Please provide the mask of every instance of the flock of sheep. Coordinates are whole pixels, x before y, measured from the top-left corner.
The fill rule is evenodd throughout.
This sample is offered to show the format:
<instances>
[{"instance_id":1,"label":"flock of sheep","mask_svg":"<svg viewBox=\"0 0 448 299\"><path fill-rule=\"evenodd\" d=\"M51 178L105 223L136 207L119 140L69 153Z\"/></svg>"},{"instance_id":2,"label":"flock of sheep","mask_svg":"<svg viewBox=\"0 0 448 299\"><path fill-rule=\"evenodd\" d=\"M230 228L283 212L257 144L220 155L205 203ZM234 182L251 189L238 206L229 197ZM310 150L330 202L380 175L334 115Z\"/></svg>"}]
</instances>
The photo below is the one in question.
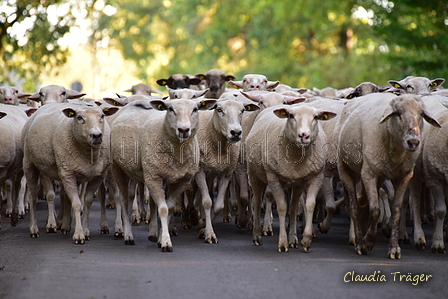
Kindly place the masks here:
<instances>
[{"instance_id":1,"label":"flock of sheep","mask_svg":"<svg viewBox=\"0 0 448 299\"><path fill-rule=\"evenodd\" d=\"M151 95L160 92L143 83L126 90L134 95L96 100L84 98L85 94L54 85L43 87L35 94L25 94L10 86L0 87L0 183L2 195L7 202L5 211L14 226L29 207L31 237L40 237L35 211L37 198L45 198L48 205L47 232L70 233L73 214L75 219L74 244L81 244L90 239L89 212L96 193L101 203L101 233L109 233L105 210L107 205L116 206L115 237L122 237L127 245L133 245L132 223L143 219L149 222L149 240L156 242L163 251L173 251L171 236L177 234L173 215L175 210L181 210L182 226L187 229L197 225L199 237L210 243L219 242L212 225L214 220L221 212L226 223L231 220L229 205L233 202L237 210L235 222L238 226L253 228L253 244L262 245L262 235L273 235L272 204L276 204L280 228L278 249L281 253L300 245L307 253L316 234L313 224L315 211L319 210L318 230L327 234L337 205L345 203L350 219L350 241L358 254L365 254L375 247L378 225L390 238L388 257L401 259L399 240L408 240L405 223L406 213L409 204L414 223L414 244L419 249L425 248L426 240L421 225L423 209L434 209L435 225L431 251L445 253L444 228L446 209L445 191L448 178L448 155L444 149L448 141L448 102L446 90L440 88L445 79L432 80L422 77L408 77L400 81L390 81L386 88L365 81L356 87L342 90L293 88L258 74L246 74L241 81L215 68L194 76L176 74L156 82L167 87L169 98ZM344 197L336 202L334 192L338 182L342 182ZM303 218L303 234L299 244L296 224L300 214ZM56 214L55 201L56 187L60 187L61 205ZM263 223L259 217L262 205L265 211Z\"/></svg>"}]
</instances>

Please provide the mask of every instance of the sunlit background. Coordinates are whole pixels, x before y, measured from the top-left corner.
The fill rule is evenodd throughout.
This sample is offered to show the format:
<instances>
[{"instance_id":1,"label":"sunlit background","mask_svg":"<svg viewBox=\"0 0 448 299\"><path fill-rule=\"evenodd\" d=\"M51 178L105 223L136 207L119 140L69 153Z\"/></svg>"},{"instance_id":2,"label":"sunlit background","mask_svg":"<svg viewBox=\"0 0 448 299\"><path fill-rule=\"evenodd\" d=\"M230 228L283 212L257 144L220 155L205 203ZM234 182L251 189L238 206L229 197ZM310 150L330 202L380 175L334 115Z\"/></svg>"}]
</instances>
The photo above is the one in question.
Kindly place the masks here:
<instances>
[{"instance_id":1,"label":"sunlit background","mask_svg":"<svg viewBox=\"0 0 448 299\"><path fill-rule=\"evenodd\" d=\"M176 73L193 74L203 73L212 68L218 68L241 79L244 74L251 73L265 74L269 80L277 80L295 87L327 87L344 88L367 80L383 86L391 79L401 79L408 75L448 78L448 2L436 0L427 1L415 0L388 1L384 0L340 0L336 1L294 0L275 1L271 0L165 0L161 1L121 0L101 0L37 1L3 0L0 5L0 52L1 62L0 85L13 85L28 93L36 92L39 87L54 84L71 88L74 82L79 82L88 97L99 98L120 93L141 81L163 91L154 81Z\"/></svg>"}]
</instances>

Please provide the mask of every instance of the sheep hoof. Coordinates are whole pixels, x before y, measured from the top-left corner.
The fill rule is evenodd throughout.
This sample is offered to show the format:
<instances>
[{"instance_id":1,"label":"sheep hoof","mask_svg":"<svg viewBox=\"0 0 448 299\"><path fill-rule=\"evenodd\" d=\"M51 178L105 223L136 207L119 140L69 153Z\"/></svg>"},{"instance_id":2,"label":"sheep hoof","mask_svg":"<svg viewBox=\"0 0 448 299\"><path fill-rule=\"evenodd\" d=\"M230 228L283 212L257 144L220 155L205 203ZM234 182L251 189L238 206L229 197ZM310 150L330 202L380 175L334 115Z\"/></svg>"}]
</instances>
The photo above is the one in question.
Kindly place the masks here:
<instances>
[{"instance_id":1,"label":"sheep hoof","mask_svg":"<svg viewBox=\"0 0 448 299\"><path fill-rule=\"evenodd\" d=\"M106 207L108 209L115 209L115 205L113 204L107 204Z\"/></svg>"},{"instance_id":2,"label":"sheep hoof","mask_svg":"<svg viewBox=\"0 0 448 299\"><path fill-rule=\"evenodd\" d=\"M123 232L119 231L120 232L115 232L114 235L115 240L116 239L120 239L124 237L123 234Z\"/></svg>"},{"instance_id":3,"label":"sheep hoof","mask_svg":"<svg viewBox=\"0 0 448 299\"><path fill-rule=\"evenodd\" d=\"M216 236L214 235L211 236L205 239L205 243L209 243L210 244L214 243L218 243L218 240Z\"/></svg>"},{"instance_id":4,"label":"sheep hoof","mask_svg":"<svg viewBox=\"0 0 448 299\"><path fill-rule=\"evenodd\" d=\"M158 239L157 236L151 235L149 237L148 235L148 240L151 242L157 242Z\"/></svg>"},{"instance_id":5,"label":"sheep hoof","mask_svg":"<svg viewBox=\"0 0 448 299\"><path fill-rule=\"evenodd\" d=\"M170 230L170 236L178 236L179 234L176 228L174 228Z\"/></svg>"},{"instance_id":6,"label":"sheep hoof","mask_svg":"<svg viewBox=\"0 0 448 299\"><path fill-rule=\"evenodd\" d=\"M74 242L74 244L79 245L84 245L85 243L85 239L75 239Z\"/></svg>"},{"instance_id":7,"label":"sheep hoof","mask_svg":"<svg viewBox=\"0 0 448 299\"><path fill-rule=\"evenodd\" d=\"M254 238L253 241L254 245L258 246L261 245L262 245L262 241L261 238Z\"/></svg>"},{"instance_id":8,"label":"sheep hoof","mask_svg":"<svg viewBox=\"0 0 448 299\"><path fill-rule=\"evenodd\" d=\"M25 219L25 213L19 213L18 217L20 218L18 219Z\"/></svg>"},{"instance_id":9,"label":"sheep hoof","mask_svg":"<svg viewBox=\"0 0 448 299\"><path fill-rule=\"evenodd\" d=\"M431 249L432 253L436 253L435 254L437 253L446 254L446 253L445 249L439 246L440 247L432 247Z\"/></svg>"},{"instance_id":10,"label":"sheep hoof","mask_svg":"<svg viewBox=\"0 0 448 299\"><path fill-rule=\"evenodd\" d=\"M188 229L192 229L192 225L190 224L183 224L183 229L188 230Z\"/></svg>"},{"instance_id":11,"label":"sheep hoof","mask_svg":"<svg viewBox=\"0 0 448 299\"><path fill-rule=\"evenodd\" d=\"M101 229L101 234L109 234L109 229L107 228L103 228L105 229Z\"/></svg>"},{"instance_id":12,"label":"sheep hoof","mask_svg":"<svg viewBox=\"0 0 448 299\"><path fill-rule=\"evenodd\" d=\"M264 236L274 236L274 234L272 230L265 230L267 231L263 231L262 234Z\"/></svg>"},{"instance_id":13,"label":"sheep hoof","mask_svg":"<svg viewBox=\"0 0 448 299\"><path fill-rule=\"evenodd\" d=\"M57 228L53 227L47 227L46 230L47 233L56 233L57 232Z\"/></svg>"},{"instance_id":14,"label":"sheep hoof","mask_svg":"<svg viewBox=\"0 0 448 299\"><path fill-rule=\"evenodd\" d=\"M126 239L128 240L125 240L125 245L135 245L135 244L134 240L130 239Z\"/></svg>"},{"instance_id":15,"label":"sheep hoof","mask_svg":"<svg viewBox=\"0 0 448 299\"><path fill-rule=\"evenodd\" d=\"M223 217L223 222L226 223L231 223L232 219L232 217L228 215L228 216Z\"/></svg>"},{"instance_id":16,"label":"sheep hoof","mask_svg":"<svg viewBox=\"0 0 448 299\"><path fill-rule=\"evenodd\" d=\"M418 240L418 241L415 242L415 248L418 250L424 250L426 247L426 241L421 239L420 237Z\"/></svg>"},{"instance_id":17,"label":"sheep hoof","mask_svg":"<svg viewBox=\"0 0 448 299\"><path fill-rule=\"evenodd\" d=\"M62 229L61 228L61 233L64 235L69 235L70 234L70 230Z\"/></svg>"},{"instance_id":18,"label":"sheep hoof","mask_svg":"<svg viewBox=\"0 0 448 299\"><path fill-rule=\"evenodd\" d=\"M173 252L173 248L174 247L167 245L163 247L162 248L162 252Z\"/></svg>"},{"instance_id":19,"label":"sheep hoof","mask_svg":"<svg viewBox=\"0 0 448 299\"><path fill-rule=\"evenodd\" d=\"M30 236L32 238L39 238L40 236L40 234L38 233L31 233Z\"/></svg>"},{"instance_id":20,"label":"sheep hoof","mask_svg":"<svg viewBox=\"0 0 448 299\"><path fill-rule=\"evenodd\" d=\"M388 255L390 259L401 259L401 248L399 247L395 247L397 248L391 248L389 251Z\"/></svg>"},{"instance_id":21,"label":"sheep hoof","mask_svg":"<svg viewBox=\"0 0 448 299\"><path fill-rule=\"evenodd\" d=\"M281 252L287 252L289 251L288 246L282 245L281 244L278 248L278 251Z\"/></svg>"}]
</instances>

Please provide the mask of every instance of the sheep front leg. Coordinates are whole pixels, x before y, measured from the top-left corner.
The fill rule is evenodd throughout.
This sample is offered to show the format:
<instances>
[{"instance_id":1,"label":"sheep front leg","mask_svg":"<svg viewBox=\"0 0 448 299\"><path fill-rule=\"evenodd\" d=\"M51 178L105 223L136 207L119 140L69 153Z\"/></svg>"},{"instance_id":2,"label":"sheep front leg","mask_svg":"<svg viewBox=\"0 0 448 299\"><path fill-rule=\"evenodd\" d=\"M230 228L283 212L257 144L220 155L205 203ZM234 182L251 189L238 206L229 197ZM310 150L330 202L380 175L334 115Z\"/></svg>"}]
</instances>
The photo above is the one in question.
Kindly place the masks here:
<instances>
[{"instance_id":1,"label":"sheep front leg","mask_svg":"<svg viewBox=\"0 0 448 299\"><path fill-rule=\"evenodd\" d=\"M275 182L270 182L269 186L274 197L276 202L279 221L279 226L280 230L279 234L278 251L281 252L288 252L288 241L286 229L286 220L287 206L284 189L278 182L274 181ZM311 218L312 220L312 215Z\"/></svg>"},{"instance_id":2,"label":"sheep front leg","mask_svg":"<svg viewBox=\"0 0 448 299\"><path fill-rule=\"evenodd\" d=\"M217 243L218 241L213 229L212 224L211 210L212 204L212 200L211 200L207 184L206 177L205 173L201 170L196 174L195 179L199 191L201 195L201 199L202 205L205 211L205 229L199 229L199 236L205 235L205 243Z\"/></svg>"},{"instance_id":3,"label":"sheep front leg","mask_svg":"<svg viewBox=\"0 0 448 299\"><path fill-rule=\"evenodd\" d=\"M60 176L62 184L67 195L71 202L71 206L75 217L75 229L73 237L74 244L85 244L85 237L82 226L81 215L82 204L81 200L79 196L77 183L76 181L76 177L69 174L62 174Z\"/></svg>"},{"instance_id":4,"label":"sheep front leg","mask_svg":"<svg viewBox=\"0 0 448 299\"><path fill-rule=\"evenodd\" d=\"M331 224L331 220L334 213L336 209L336 206L334 198L333 183L333 175L329 176L324 176L324 179L322 185L322 192L325 200L325 204L326 216L324 220L318 224L318 229L319 229L321 233L325 234L329 231Z\"/></svg>"},{"instance_id":5,"label":"sheep front leg","mask_svg":"<svg viewBox=\"0 0 448 299\"><path fill-rule=\"evenodd\" d=\"M49 178L47 176L41 175L40 178L41 183L43 187L46 197L48 209L48 218L46 228L46 232L49 233L55 233L57 230L57 225L55 215L55 204L54 202L55 198L55 194L54 190L53 181Z\"/></svg>"},{"instance_id":6,"label":"sheep front leg","mask_svg":"<svg viewBox=\"0 0 448 299\"><path fill-rule=\"evenodd\" d=\"M403 198L409 181L413 174L412 170L410 173L406 175L400 180L394 181L392 182L394 187L395 193L394 199L391 208L391 238L390 236L388 255L390 259L401 259L401 249L398 243L398 231L403 202Z\"/></svg>"},{"instance_id":7,"label":"sheep front leg","mask_svg":"<svg viewBox=\"0 0 448 299\"><path fill-rule=\"evenodd\" d=\"M168 216L169 210L165 197L165 193L163 183L161 180L157 180L153 181L145 178L145 182L154 201L157 207L158 214L160 219L161 227L161 234L159 232L158 245L162 250L164 252L173 252L172 244L169 232L169 228L168 224L169 218ZM154 219L151 223L156 220Z\"/></svg>"},{"instance_id":8,"label":"sheep front leg","mask_svg":"<svg viewBox=\"0 0 448 299\"><path fill-rule=\"evenodd\" d=\"M229 176L220 176L218 180L218 192L216 200L214 204L213 219L224 210L224 202L227 192L231 177ZM231 221L226 221L226 217L229 216L224 213L225 214L223 220L223 222L229 222Z\"/></svg>"},{"instance_id":9,"label":"sheep front leg","mask_svg":"<svg viewBox=\"0 0 448 299\"><path fill-rule=\"evenodd\" d=\"M378 187L377 177L368 175L365 171L361 174L367 197L369 206L370 224L367 232L364 238L366 251L372 251L376 244L377 226L379 215Z\"/></svg>"},{"instance_id":10,"label":"sheep front leg","mask_svg":"<svg viewBox=\"0 0 448 299\"><path fill-rule=\"evenodd\" d=\"M84 213L82 221L83 230L85 237L86 240L90 240L89 219L91 206L93 202L94 193L97 191L102 182L102 178L97 178L87 183L84 201Z\"/></svg>"},{"instance_id":11,"label":"sheep front leg","mask_svg":"<svg viewBox=\"0 0 448 299\"><path fill-rule=\"evenodd\" d=\"M309 252L312 240L314 234L313 221L313 216L316 202L316 198L322 183L323 175L322 173L307 182L306 192L305 211L305 225L301 242L301 244L305 252ZM300 197L300 194L296 195Z\"/></svg>"},{"instance_id":12,"label":"sheep front leg","mask_svg":"<svg viewBox=\"0 0 448 299\"><path fill-rule=\"evenodd\" d=\"M421 182L416 178L412 178L409 184L410 190L410 205L413 217L414 223L413 228L414 226L414 246L419 250L424 250L426 247L426 241L424 231L423 231L420 213L421 204L422 188Z\"/></svg>"},{"instance_id":13,"label":"sheep front leg","mask_svg":"<svg viewBox=\"0 0 448 299\"><path fill-rule=\"evenodd\" d=\"M26 175L29 192L26 193L27 200L30 204L30 219L29 223L30 233L31 238L36 238L40 237L39 230L37 225L36 212L36 204L38 189L39 172L37 168L30 164L25 156L23 166L25 175Z\"/></svg>"},{"instance_id":14,"label":"sheep front leg","mask_svg":"<svg viewBox=\"0 0 448 299\"><path fill-rule=\"evenodd\" d=\"M428 186L432 193L435 201L435 220L434 231L432 239L432 244L431 249L432 253L445 253L445 247L443 235L443 224L445 217L446 213L446 209L444 187L442 184L433 184Z\"/></svg>"}]
</instances>

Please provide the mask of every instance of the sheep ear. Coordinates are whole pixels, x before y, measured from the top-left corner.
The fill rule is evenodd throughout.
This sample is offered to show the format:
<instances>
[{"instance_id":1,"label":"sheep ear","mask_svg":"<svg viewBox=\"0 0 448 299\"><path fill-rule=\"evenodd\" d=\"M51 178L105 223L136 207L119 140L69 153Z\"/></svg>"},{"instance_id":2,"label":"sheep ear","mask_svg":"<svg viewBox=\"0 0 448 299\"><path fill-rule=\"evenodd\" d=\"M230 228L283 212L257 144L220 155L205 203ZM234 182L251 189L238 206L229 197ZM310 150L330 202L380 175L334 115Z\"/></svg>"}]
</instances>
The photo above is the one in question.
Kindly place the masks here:
<instances>
[{"instance_id":1,"label":"sheep ear","mask_svg":"<svg viewBox=\"0 0 448 299\"><path fill-rule=\"evenodd\" d=\"M104 101L109 104L115 106L124 106L123 103L120 102L112 98L103 98Z\"/></svg>"},{"instance_id":2,"label":"sheep ear","mask_svg":"<svg viewBox=\"0 0 448 299\"><path fill-rule=\"evenodd\" d=\"M25 111L25 112L28 117L32 116L38 109L36 108L31 108Z\"/></svg>"},{"instance_id":3,"label":"sheep ear","mask_svg":"<svg viewBox=\"0 0 448 299\"><path fill-rule=\"evenodd\" d=\"M150 104L153 108L154 109L162 111L167 110L167 106L165 101L161 100L154 100L150 101Z\"/></svg>"},{"instance_id":4,"label":"sheep ear","mask_svg":"<svg viewBox=\"0 0 448 299\"><path fill-rule=\"evenodd\" d=\"M280 108L282 109L277 109L273 111L276 116L280 118L288 118L290 113L289 112L286 108Z\"/></svg>"},{"instance_id":5,"label":"sheep ear","mask_svg":"<svg viewBox=\"0 0 448 299\"><path fill-rule=\"evenodd\" d=\"M304 97L298 97L288 96L284 96L284 104L291 105L295 104L300 103L306 100L306 98Z\"/></svg>"},{"instance_id":6,"label":"sheep ear","mask_svg":"<svg viewBox=\"0 0 448 299\"><path fill-rule=\"evenodd\" d=\"M429 115L424 112L423 111L422 116L430 125L431 125L435 127L441 128L441 126L438 121Z\"/></svg>"},{"instance_id":7,"label":"sheep ear","mask_svg":"<svg viewBox=\"0 0 448 299\"><path fill-rule=\"evenodd\" d=\"M132 89L126 89L128 90L124 90L124 92L132 92Z\"/></svg>"},{"instance_id":8,"label":"sheep ear","mask_svg":"<svg viewBox=\"0 0 448 299\"><path fill-rule=\"evenodd\" d=\"M116 113L119 109L120 108L114 107L106 107L102 109L102 110L104 114L104 115L109 116L110 116Z\"/></svg>"},{"instance_id":9,"label":"sheep ear","mask_svg":"<svg viewBox=\"0 0 448 299\"><path fill-rule=\"evenodd\" d=\"M397 81L393 80L389 80L388 82L391 87L400 89L404 89L401 84Z\"/></svg>"},{"instance_id":10,"label":"sheep ear","mask_svg":"<svg viewBox=\"0 0 448 299\"><path fill-rule=\"evenodd\" d=\"M204 100L199 102L197 108L200 110L209 110L215 107L217 100L207 99L209 100Z\"/></svg>"},{"instance_id":11,"label":"sheep ear","mask_svg":"<svg viewBox=\"0 0 448 299\"><path fill-rule=\"evenodd\" d=\"M445 79L439 78L432 80L429 86L431 90L435 90L436 89L440 86L445 82Z\"/></svg>"},{"instance_id":12,"label":"sheep ear","mask_svg":"<svg viewBox=\"0 0 448 299\"><path fill-rule=\"evenodd\" d=\"M241 88L242 88L242 81L232 81L234 80L228 82L228 84L232 87L236 89Z\"/></svg>"},{"instance_id":13,"label":"sheep ear","mask_svg":"<svg viewBox=\"0 0 448 299\"><path fill-rule=\"evenodd\" d=\"M254 111L258 110L261 108L257 105L253 104L249 104L244 106L246 112L247 111L251 112Z\"/></svg>"},{"instance_id":14,"label":"sheep ear","mask_svg":"<svg viewBox=\"0 0 448 299\"><path fill-rule=\"evenodd\" d=\"M156 81L157 84L161 86L166 86L168 83L167 79L160 79Z\"/></svg>"},{"instance_id":15,"label":"sheep ear","mask_svg":"<svg viewBox=\"0 0 448 299\"><path fill-rule=\"evenodd\" d=\"M389 105L386 109L383 114L384 115L381 121L380 122L380 123L384 123L384 122L388 121L394 112L392 106Z\"/></svg>"},{"instance_id":16,"label":"sheep ear","mask_svg":"<svg viewBox=\"0 0 448 299\"><path fill-rule=\"evenodd\" d=\"M444 99L443 99L439 101L441 102L441 103L444 107L448 108L448 100Z\"/></svg>"},{"instance_id":17,"label":"sheep ear","mask_svg":"<svg viewBox=\"0 0 448 299\"><path fill-rule=\"evenodd\" d=\"M74 90L68 90L66 91L67 95L67 99L74 99L79 98L86 95L86 93L80 93Z\"/></svg>"},{"instance_id":18,"label":"sheep ear","mask_svg":"<svg viewBox=\"0 0 448 299\"><path fill-rule=\"evenodd\" d=\"M326 111L322 111L317 115L317 119L320 120L325 121L330 120L337 116L337 114L332 112Z\"/></svg>"},{"instance_id":19,"label":"sheep ear","mask_svg":"<svg viewBox=\"0 0 448 299\"><path fill-rule=\"evenodd\" d=\"M280 81L268 81L267 88L267 90L271 90L278 86L280 83Z\"/></svg>"},{"instance_id":20,"label":"sheep ear","mask_svg":"<svg viewBox=\"0 0 448 299\"><path fill-rule=\"evenodd\" d=\"M0 119L1 119L7 115L8 114L4 112L0 112Z\"/></svg>"},{"instance_id":21,"label":"sheep ear","mask_svg":"<svg viewBox=\"0 0 448 299\"><path fill-rule=\"evenodd\" d=\"M189 84L192 85L196 85L200 84L202 80L199 78L190 78L189 80Z\"/></svg>"},{"instance_id":22,"label":"sheep ear","mask_svg":"<svg viewBox=\"0 0 448 299\"><path fill-rule=\"evenodd\" d=\"M198 98L205 95L209 90L209 88L206 88L208 89L197 91L195 92L196 98Z\"/></svg>"},{"instance_id":23,"label":"sheep ear","mask_svg":"<svg viewBox=\"0 0 448 299\"><path fill-rule=\"evenodd\" d=\"M22 98L32 96L30 94L24 93L19 92L17 95L18 98Z\"/></svg>"},{"instance_id":24,"label":"sheep ear","mask_svg":"<svg viewBox=\"0 0 448 299\"><path fill-rule=\"evenodd\" d=\"M237 79L232 75L228 75L225 77L225 81L229 81Z\"/></svg>"},{"instance_id":25,"label":"sheep ear","mask_svg":"<svg viewBox=\"0 0 448 299\"><path fill-rule=\"evenodd\" d=\"M30 100L31 100L39 102L40 100L40 96L39 92L36 92L34 93L27 98Z\"/></svg>"},{"instance_id":26,"label":"sheep ear","mask_svg":"<svg viewBox=\"0 0 448 299\"><path fill-rule=\"evenodd\" d=\"M66 117L70 118L74 118L75 117L77 113L74 109L70 108L67 108L62 111Z\"/></svg>"},{"instance_id":27,"label":"sheep ear","mask_svg":"<svg viewBox=\"0 0 448 299\"><path fill-rule=\"evenodd\" d=\"M261 96L262 98L261 94L246 92L241 92L241 94L242 94L247 98L251 100L256 102L260 102L261 100Z\"/></svg>"},{"instance_id":28,"label":"sheep ear","mask_svg":"<svg viewBox=\"0 0 448 299\"><path fill-rule=\"evenodd\" d=\"M204 74L196 74L195 76L199 78L201 80L205 80L206 79Z\"/></svg>"}]
</instances>

